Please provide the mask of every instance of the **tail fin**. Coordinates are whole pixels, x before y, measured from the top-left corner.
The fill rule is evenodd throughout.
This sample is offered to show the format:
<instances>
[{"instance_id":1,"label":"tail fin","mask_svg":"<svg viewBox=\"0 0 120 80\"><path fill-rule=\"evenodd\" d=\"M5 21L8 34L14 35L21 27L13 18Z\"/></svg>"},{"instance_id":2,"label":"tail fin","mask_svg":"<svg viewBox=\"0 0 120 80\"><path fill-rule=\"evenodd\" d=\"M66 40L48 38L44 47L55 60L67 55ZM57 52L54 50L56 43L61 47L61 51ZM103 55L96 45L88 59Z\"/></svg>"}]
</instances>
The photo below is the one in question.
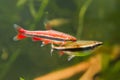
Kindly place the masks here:
<instances>
[{"instance_id":1,"label":"tail fin","mask_svg":"<svg viewBox=\"0 0 120 80\"><path fill-rule=\"evenodd\" d=\"M14 24L14 28L16 29L18 33L13 39L13 40L17 41L15 40L20 40L26 38L25 34L24 36L25 29L24 29L18 25L16 24Z\"/></svg>"}]
</instances>

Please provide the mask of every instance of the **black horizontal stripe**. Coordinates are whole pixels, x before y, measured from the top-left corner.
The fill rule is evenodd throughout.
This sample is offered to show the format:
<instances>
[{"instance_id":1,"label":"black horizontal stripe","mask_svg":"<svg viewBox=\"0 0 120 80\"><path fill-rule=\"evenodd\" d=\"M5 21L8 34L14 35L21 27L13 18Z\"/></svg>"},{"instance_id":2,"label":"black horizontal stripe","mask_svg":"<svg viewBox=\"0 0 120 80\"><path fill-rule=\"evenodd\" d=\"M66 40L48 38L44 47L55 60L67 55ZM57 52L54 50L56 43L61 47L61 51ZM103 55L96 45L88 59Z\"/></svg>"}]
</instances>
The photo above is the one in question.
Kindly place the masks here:
<instances>
[{"instance_id":1,"label":"black horizontal stripe","mask_svg":"<svg viewBox=\"0 0 120 80\"><path fill-rule=\"evenodd\" d=\"M38 37L47 39L59 41L69 41L71 40L67 40L59 38L51 37L47 36L43 36L39 35L41 36L35 35L35 37Z\"/></svg>"},{"instance_id":2,"label":"black horizontal stripe","mask_svg":"<svg viewBox=\"0 0 120 80\"><path fill-rule=\"evenodd\" d=\"M69 51L73 52L80 51L84 51L91 50L97 47L98 46L103 45L101 44L96 44L96 45L84 47L72 48L67 48L61 49L53 48L53 49L61 51Z\"/></svg>"},{"instance_id":3,"label":"black horizontal stripe","mask_svg":"<svg viewBox=\"0 0 120 80\"><path fill-rule=\"evenodd\" d=\"M26 36L33 37L37 37L46 39L59 41L70 41L72 40L67 40L59 38L58 38L47 36L36 35L26 34Z\"/></svg>"}]
</instances>

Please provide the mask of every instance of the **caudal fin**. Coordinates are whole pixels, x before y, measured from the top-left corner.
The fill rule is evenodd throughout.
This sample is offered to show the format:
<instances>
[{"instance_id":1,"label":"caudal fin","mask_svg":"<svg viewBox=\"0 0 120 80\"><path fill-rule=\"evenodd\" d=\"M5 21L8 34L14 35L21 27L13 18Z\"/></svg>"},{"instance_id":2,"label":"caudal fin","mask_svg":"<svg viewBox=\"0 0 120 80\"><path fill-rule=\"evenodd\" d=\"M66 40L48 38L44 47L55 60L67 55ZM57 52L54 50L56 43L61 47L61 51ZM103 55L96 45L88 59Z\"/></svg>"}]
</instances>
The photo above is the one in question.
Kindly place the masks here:
<instances>
[{"instance_id":1,"label":"caudal fin","mask_svg":"<svg viewBox=\"0 0 120 80\"><path fill-rule=\"evenodd\" d=\"M14 24L14 28L16 29L18 33L18 34L12 39L16 41L17 40L21 40L27 37L24 35L25 31L25 29L24 29L18 25L16 24Z\"/></svg>"}]
</instances>

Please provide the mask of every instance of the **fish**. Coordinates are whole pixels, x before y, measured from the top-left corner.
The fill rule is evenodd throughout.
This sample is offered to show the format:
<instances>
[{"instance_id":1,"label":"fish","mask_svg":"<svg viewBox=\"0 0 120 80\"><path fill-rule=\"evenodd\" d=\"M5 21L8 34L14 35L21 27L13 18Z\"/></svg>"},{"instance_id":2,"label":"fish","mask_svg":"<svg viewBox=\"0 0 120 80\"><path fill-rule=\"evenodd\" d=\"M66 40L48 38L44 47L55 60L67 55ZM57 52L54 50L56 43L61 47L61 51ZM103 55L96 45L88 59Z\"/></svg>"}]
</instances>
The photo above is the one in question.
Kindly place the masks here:
<instances>
[{"instance_id":1,"label":"fish","mask_svg":"<svg viewBox=\"0 0 120 80\"><path fill-rule=\"evenodd\" d=\"M75 42L70 42L65 45L61 46L58 46L52 45L52 51L55 50L59 51L59 53L60 55L65 54L69 55L68 60L69 61L76 56L86 56L90 54L99 46L103 44L103 42L98 41L84 40L78 40Z\"/></svg>"},{"instance_id":2,"label":"fish","mask_svg":"<svg viewBox=\"0 0 120 80\"><path fill-rule=\"evenodd\" d=\"M18 41L16 40L21 40L28 37L32 38L33 41L42 41L42 45L40 46L43 46L49 44L63 45L66 44L67 41L74 41L72 42L76 41L76 38L75 37L65 33L59 31L53 30L38 30L32 31L23 29L22 27L16 24L14 24L14 28L16 29L18 33L13 39L13 40Z\"/></svg>"}]
</instances>

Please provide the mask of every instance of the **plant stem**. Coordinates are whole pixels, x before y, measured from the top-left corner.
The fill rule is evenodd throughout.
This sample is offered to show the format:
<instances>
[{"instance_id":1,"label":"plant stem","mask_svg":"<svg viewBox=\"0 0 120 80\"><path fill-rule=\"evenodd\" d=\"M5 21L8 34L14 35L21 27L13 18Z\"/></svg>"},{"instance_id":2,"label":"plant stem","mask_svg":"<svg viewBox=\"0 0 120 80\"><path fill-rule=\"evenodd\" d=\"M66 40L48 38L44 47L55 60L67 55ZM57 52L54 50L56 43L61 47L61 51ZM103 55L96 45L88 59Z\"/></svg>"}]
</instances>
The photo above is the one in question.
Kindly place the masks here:
<instances>
[{"instance_id":1,"label":"plant stem","mask_svg":"<svg viewBox=\"0 0 120 80\"><path fill-rule=\"evenodd\" d=\"M29 8L30 12L33 17L34 19L36 15L35 7L34 9L34 4L33 0L30 0L29 4Z\"/></svg>"},{"instance_id":2,"label":"plant stem","mask_svg":"<svg viewBox=\"0 0 120 80\"><path fill-rule=\"evenodd\" d=\"M3 68L1 73L0 76L0 80L4 80L3 79L9 70L12 64L16 59L19 55L20 54L20 50L18 50L20 49L16 50L16 52L12 54L9 60L4 66L4 68Z\"/></svg>"},{"instance_id":3,"label":"plant stem","mask_svg":"<svg viewBox=\"0 0 120 80\"><path fill-rule=\"evenodd\" d=\"M42 0L41 6L40 7L37 13L36 12L36 16L34 18L34 22L31 26L30 29L34 29L36 24L39 22L42 16L47 5L49 1L50 0Z\"/></svg>"},{"instance_id":4,"label":"plant stem","mask_svg":"<svg viewBox=\"0 0 120 80\"><path fill-rule=\"evenodd\" d=\"M84 22L84 20L85 14L88 8L92 1L93 0L87 0L83 5L80 10L79 15L79 20L77 32L77 38L81 38L80 37L82 33L83 28L84 24L83 26Z\"/></svg>"}]
</instances>

